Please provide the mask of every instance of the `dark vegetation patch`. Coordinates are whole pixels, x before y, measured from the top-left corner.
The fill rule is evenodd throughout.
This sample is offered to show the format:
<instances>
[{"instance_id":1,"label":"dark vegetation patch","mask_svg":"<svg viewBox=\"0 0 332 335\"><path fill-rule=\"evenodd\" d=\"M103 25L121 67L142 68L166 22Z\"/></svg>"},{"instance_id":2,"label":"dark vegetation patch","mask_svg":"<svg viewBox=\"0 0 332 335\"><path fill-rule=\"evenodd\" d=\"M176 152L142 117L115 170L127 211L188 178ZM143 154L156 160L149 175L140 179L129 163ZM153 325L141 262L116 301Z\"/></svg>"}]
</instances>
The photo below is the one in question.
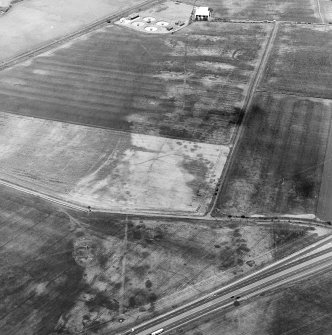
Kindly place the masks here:
<instances>
[{"instance_id":1,"label":"dark vegetation patch","mask_svg":"<svg viewBox=\"0 0 332 335\"><path fill-rule=\"evenodd\" d=\"M119 307L119 303L116 299L111 299L108 295L103 292L97 292L94 298L86 302L86 304L91 312L96 311L94 310L99 310L100 307L103 307L109 309L109 310L118 311Z\"/></svg>"},{"instance_id":2,"label":"dark vegetation patch","mask_svg":"<svg viewBox=\"0 0 332 335\"><path fill-rule=\"evenodd\" d=\"M225 270L233 268L237 266L242 266L244 263L244 258L251 250L247 247L246 240L242 238L242 235L239 228L233 229L233 234L230 243L223 245L220 250L219 257L220 264L219 262L219 270Z\"/></svg>"},{"instance_id":3,"label":"dark vegetation patch","mask_svg":"<svg viewBox=\"0 0 332 335\"><path fill-rule=\"evenodd\" d=\"M141 289L135 289L131 294L128 300L129 309L130 308L136 308L147 304L151 302L150 300L151 292L150 294L147 290Z\"/></svg>"},{"instance_id":4,"label":"dark vegetation patch","mask_svg":"<svg viewBox=\"0 0 332 335\"><path fill-rule=\"evenodd\" d=\"M137 277L138 275L138 277L143 279L150 267L149 264L145 264L143 265L139 265L131 267L132 271L134 272Z\"/></svg>"}]
</instances>

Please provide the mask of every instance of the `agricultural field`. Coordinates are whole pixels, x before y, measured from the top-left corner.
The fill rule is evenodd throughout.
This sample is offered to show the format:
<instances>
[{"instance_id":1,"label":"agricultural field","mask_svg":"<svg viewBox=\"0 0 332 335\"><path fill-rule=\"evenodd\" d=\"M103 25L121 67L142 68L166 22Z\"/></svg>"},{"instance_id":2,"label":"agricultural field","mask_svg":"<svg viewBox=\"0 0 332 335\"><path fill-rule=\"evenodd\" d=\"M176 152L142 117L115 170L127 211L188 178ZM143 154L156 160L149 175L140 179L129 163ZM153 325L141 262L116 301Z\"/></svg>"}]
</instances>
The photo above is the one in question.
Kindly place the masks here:
<instances>
[{"instance_id":1,"label":"agricultural field","mask_svg":"<svg viewBox=\"0 0 332 335\"><path fill-rule=\"evenodd\" d=\"M203 214L209 204L229 151L227 146L193 142L139 134L129 133L19 116L3 113L0 117L0 175L1 179L56 198L85 206L105 210L115 210L123 212L140 210L153 212L157 211L173 213L184 213Z\"/></svg>"},{"instance_id":2,"label":"agricultural field","mask_svg":"<svg viewBox=\"0 0 332 335\"><path fill-rule=\"evenodd\" d=\"M305 96L316 97L332 99L332 57L331 53L332 43L332 27L325 26L291 25L285 24L280 27L264 77L259 88L261 90L272 92L284 92L288 94L297 94Z\"/></svg>"},{"instance_id":3,"label":"agricultural field","mask_svg":"<svg viewBox=\"0 0 332 335\"><path fill-rule=\"evenodd\" d=\"M0 73L0 87L1 111L67 122L97 126L137 133L175 138L215 144L229 145L238 122L249 82L261 56L272 26L264 24L203 23L188 26L174 35L159 36L141 33L117 26L110 26L91 33L49 52Z\"/></svg>"},{"instance_id":4,"label":"agricultural field","mask_svg":"<svg viewBox=\"0 0 332 335\"><path fill-rule=\"evenodd\" d=\"M232 310L217 313L195 323L195 322L171 334L196 335L220 335L220 328L226 335L237 335L241 334L254 335L277 335L281 334L304 335L319 334L324 335L329 334L332 326L330 314L332 301L331 287L332 283L331 277L332 273L331 270L324 273L320 273L319 276L310 278L266 295L247 303L245 303Z\"/></svg>"},{"instance_id":5,"label":"agricultural field","mask_svg":"<svg viewBox=\"0 0 332 335\"><path fill-rule=\"evenodd\" d=\"M279 1L271 0L244 0L242 1L226 0L221 1L217 0L197 0L199 1L186 0L187 3L195 3L196 6L209 6L213 11L213 17L216 18L239 19L248 20L273 20L292 21L315 22L322 22L318 12L318 8L316 0L277 0Z\"/></svg>"},{"instance_id":6,"label":"agricultural field","mask_svg":"<svg viewBox=\"0 0 332 335\"><path fill-rule=\"evenodd\" d=\"M257 93L251 109L245 122L243 136L235 153L234 160L217 203L215 214L225 213L236 215L246 214L251 215L257 214L274 215L303 215L307 214L316 215L318 198L319 196L331 118L331 100L326 100L267 93Z\"/></svg>"},{"instance_id":7,"label":"agricultural field","mask_svg":"<svg viewBox=\"0 0 332 335\"><path fill-rule=\"evenodd\" d=\"M0 36L0 61L10 58L18 54L37 47L62 36L73 32L97 20L140 3L144 0L128 0L124 1L110 0L60 0L56 1L34 0L25 0L17 3L4 15L0 16L0 31L2 32ZM5 4L9 1L2 0Z\"/></svg>"},{"instance_id":8,"label":"agricultural field","mask_svg":"<svg viewBox=\"0 0 332 335\"><path fill-rule=\"evenodd\" d=\"M45 335L53 332L73 334L86 328L92 335L102 328L113 330L121 326L127 327L139 317L143 319L187 301L213 288L256 269L288 253L290 249L296 250L314 241L327 232L323 229L308 228L286 224L253 224L235 220L223 221L203 221L151 219L72 211L57 207L37 198L1 186L0 221L1 240L0 249L0 333L5 335L21 333L28 335ZM124 325L117 322L120 315L125 319Z\"/></svg>"}]
</instances>

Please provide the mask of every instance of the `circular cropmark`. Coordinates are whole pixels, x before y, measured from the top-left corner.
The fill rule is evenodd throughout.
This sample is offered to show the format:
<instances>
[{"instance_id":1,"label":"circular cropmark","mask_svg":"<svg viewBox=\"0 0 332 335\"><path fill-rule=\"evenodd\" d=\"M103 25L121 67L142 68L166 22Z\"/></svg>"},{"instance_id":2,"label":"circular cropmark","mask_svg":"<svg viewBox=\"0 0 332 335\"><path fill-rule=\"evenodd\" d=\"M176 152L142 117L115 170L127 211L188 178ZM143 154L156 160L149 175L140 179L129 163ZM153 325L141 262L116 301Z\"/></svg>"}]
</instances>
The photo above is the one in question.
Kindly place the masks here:
<instances>
[{"instance_id":1,"label":"circular cropmark","mask_svg":"<svg viewBox=\"0 0 332 335\"><path fill-rule=\"evenodd\" d=\"M145 25L145 22L137 21L138 22L134 22L131 24L137 27L141 27Z\"/></svg>"},{"instance_id":2,"label":"circular cropmark","mask_svg":"<svg viewBox=\"0 0 332 335\"><path fill-rule=\"evenodd\" d=\"M125 18L122 18L118 21L122 24L127 24L131 21Z\"/></svg>"},{"instance_id":3,"label":"circular cropmark","mask_svg":"<svg viewBox=\"0 0 332 335\"><path fill-rule=\"evenodd\" d=\"M169 23L165 21L160 21L156 23L156 25L165 27L169 25Z\"/></svg>"},{"instance_id":4,"label":"circular cropmark","mask_svg":"<svg viewBox=\"0 0 332 335\"><path fill-rule=\"evenodd\" d=\"M144 20L144 21L149 23L154 22L157 20L153 17L146 17L142 19Z\"/></svg>"},{"instance_id":5,"label":"circular cropmark","mask_svg":"<svg viewBox=\"0 0 332 335\"><path fill-rule=\"evenodd\" d=\"M149 32L153 32L157 31L157 28L155 27L149 26L144 29Z\"/></svg>"}]
</instances>

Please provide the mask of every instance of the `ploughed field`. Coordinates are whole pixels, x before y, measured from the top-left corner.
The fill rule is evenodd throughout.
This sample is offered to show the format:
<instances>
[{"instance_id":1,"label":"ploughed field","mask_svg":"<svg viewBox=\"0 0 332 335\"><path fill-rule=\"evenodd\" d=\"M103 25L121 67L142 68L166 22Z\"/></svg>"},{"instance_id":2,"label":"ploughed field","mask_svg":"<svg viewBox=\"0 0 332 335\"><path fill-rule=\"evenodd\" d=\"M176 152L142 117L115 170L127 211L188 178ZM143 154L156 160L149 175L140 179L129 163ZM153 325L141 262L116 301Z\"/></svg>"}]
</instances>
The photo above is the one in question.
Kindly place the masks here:
<instances>
[{"instance_id":1,"label":"ploughed field","mask_svg":"<svg viewBox=\"0 0 332 335\"><path fill-rule=\"evenodd\" d=\"M222 212L235 215L250 214L316 214L316 209L323 169L326 147L331 119L331 102L327 100L317 100L310 98L302 98L291 96L266 93L258 93L255 97L252 107L244 124L244 132L235 154L234 161L217 203L217 208Z\"/></svg>"},{"instance_id":2,"label":"ploughed field","mask_svg":"<svg viewBox=\"0 0 332 335\"><path fill-rule=\"evenodd\" d=\"M284 24L280 27L265 74L259 89L271 92L279 92L332 99L332 56L331 52L332 46L332 27L326 26L319 26L297 25Z\"/></svg>"},{"instance_id":3,"label":"ploughed field","mask_svg":"<svg viewBox=\"0 0 332 335\"><path fill-rule=\"evenodd\" d=\"M158 36L139 33L115 26L111 26L89 34L53 51L34 58L27 62L13 68L0 72L0 89L1 111L42 118L103 127L139 133L206 142L216 144L229 144L240 115L242 105L251 76L256 66L271 27L270 25L247 24L242 25L226 24L203 23L191 25L175 35Z\"/></svg>"},{"instance_id":4,"label":"ploughed field","mask_svg":"<svg viewBox=\"0 0 332 335\"><path fill-rule=\"evenodd\" d=\"M332 196L328 186L330 178L330 148L329 144L332 105L331 101L332 95L332 59L329 51L331 47L330 39L332 30L328 27L314 26L304 26L284 24L280 28L261 82L256 92L254 100L243 125L242 137L234 153L233 161L216 205L216 213L227 213L236 215L249 214L265 214L269 215L292 214L312 214L329 220L332 218L327 206Z\"/></svg>"},{"instance_id":5,"label":"ploughed field","mask_svg":"<svg viewBox=\"0 0 332 335\"><path fill-rule=\"evenodd\" d=\"M317 8L317 4L315 0L248 0L239 1L227 0L219 1L221 0L200 0L195 2L195 6L207 6L213 9L213 18L241 19L246 20L276 20L289 21L312 22L321 22L321 21ZM193 1L187 0L188 3L193 3Z\"/></svg>"}]
</instances>

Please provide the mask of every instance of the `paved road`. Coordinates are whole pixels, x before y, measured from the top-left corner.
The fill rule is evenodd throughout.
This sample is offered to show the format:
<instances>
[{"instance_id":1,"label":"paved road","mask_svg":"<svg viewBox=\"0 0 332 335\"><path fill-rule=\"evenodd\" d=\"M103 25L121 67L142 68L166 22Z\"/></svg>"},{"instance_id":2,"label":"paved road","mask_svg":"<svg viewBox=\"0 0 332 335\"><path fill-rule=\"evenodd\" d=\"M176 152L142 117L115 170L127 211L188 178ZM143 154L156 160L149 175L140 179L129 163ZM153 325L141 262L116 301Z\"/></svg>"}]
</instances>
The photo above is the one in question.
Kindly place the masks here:
<instances>
[{"instance_id":1,"label":"paved road","mask_svg":"<svg viewBox=\"0 0 332 335\"><path fill-rule=\"evenodd\" d=\"M247 299L290 282L310 275L332 266L332 236L329 236L302 250L268 266L263 269L241 279L189 304L146 322L136 327L134 331L129 332L133 335L146 335L158 329L163 328L165 333L182 325L217 310L231 306L234 302L234 297L241 297L239 301Z\"/></svg>"}]
</instances>

